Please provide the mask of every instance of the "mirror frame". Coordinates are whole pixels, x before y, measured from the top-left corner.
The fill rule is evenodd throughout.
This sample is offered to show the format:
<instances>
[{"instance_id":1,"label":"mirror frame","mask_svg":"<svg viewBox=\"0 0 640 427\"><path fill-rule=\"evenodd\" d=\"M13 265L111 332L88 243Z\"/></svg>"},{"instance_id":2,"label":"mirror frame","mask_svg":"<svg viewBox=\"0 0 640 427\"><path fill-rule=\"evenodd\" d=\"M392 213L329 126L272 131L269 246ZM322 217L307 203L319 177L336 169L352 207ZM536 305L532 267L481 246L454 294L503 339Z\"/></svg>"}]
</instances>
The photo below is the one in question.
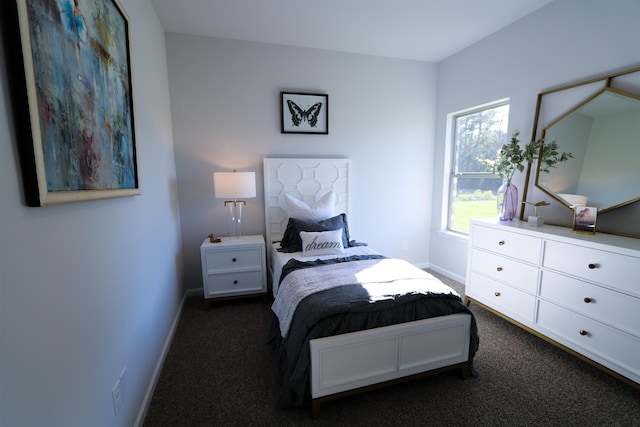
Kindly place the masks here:
<instances>
[{"instance_id":1,"label":"mirror frame","mask_svg":"<svg viewBox=\"0 0 640 427\"><path fill-rule=\"evenodd\" d=\"M569 84L543 91L538 94L531 141L541 138L546 128L562 119L607 89L640 98L640 65L632 68ZM547 191L537 186L539 167L538 161L527 165L519 219L525 222L528 215L533 215L533 209L527 199L534 188L538 191L551 197L554 205L560 207L555 213L563 217L555 223L544 220L548 224L570 227L573 220L573 209L558 196ZM640 198L635 198L625 202L608 208L599 213L612 215L621 208L629 206L640 209ZM607 230L598 230L612 234L617 234L640 238L640 224L631 226L631 233L626 229L619 231L615 229ZM624 82L624 77L630 77L634 79L630 84Z\"/></svg>"},{"instance_id":2,"label":"mirror frame","mask_svg":"<svg viewBox=\"0 0 640 427\"><path fill-rule=\"evenodd\" d=\"M606 87L576 106L565 114L556 119L543 128L542 137L546 139L546 135L549 129L559 124L564 120L599 98L604 95L609 93L637 101L640 106L640 96L608 87ZM535 179L534 183L536 187L562 204L567 208L573 211L571 204L561 198L558 193L553 192L539 184L541 171L539 162L537 162L535 174ZM636 195L628 199L602 208L598 207L598 213L603 214L611 210L636 202L640 200L640 189L638 189ZM640 144L640 140L637 142Z\"/></svg>"}]
</instances>

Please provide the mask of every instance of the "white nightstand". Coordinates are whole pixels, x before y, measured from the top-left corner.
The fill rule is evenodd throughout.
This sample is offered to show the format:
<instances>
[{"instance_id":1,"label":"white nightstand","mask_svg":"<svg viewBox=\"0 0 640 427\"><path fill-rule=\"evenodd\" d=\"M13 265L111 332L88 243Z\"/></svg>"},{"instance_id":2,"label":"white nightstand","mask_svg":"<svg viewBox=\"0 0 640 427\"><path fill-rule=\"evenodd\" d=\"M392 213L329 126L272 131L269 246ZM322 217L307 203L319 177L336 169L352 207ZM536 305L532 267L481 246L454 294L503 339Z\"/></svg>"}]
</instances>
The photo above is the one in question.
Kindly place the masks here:
<instances>
[{"instance_id":1,"label":"white nightstand","mask_svg":"<svg viewBox=\"0 0 640 427\"><path fill-rule=\"evenodd\" d=\"M234 237L223 237L221 243L211 243L207 237L201 246L201 260L203 279L203 293L207 307L211 299L225 299L261 295L266 296L267 288L265 254L265 243L262 235Z\"/></svg>"}]
</instances>

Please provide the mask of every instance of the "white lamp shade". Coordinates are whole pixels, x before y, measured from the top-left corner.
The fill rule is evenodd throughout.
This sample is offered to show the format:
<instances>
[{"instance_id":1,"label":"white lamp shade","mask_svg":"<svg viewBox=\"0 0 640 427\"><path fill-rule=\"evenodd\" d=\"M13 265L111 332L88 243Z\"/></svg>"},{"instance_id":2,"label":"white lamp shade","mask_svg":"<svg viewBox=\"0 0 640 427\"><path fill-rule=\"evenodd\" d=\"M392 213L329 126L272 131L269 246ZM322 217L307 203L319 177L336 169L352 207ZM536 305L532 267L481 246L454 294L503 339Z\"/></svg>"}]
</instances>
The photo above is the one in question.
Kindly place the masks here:
<instances>
[{"instance_id":1,"label":"white lamp shade","mask_svg":"<svg viewBox=\"0 0 640 427\"><path fill-rule=\"evenodd\" d=\"M231 199L248 198L252 198L256 197L256 189L255 172L213 172L214 186L214 193L216 198L227 198Z\"/></svg>"}]
</instances>

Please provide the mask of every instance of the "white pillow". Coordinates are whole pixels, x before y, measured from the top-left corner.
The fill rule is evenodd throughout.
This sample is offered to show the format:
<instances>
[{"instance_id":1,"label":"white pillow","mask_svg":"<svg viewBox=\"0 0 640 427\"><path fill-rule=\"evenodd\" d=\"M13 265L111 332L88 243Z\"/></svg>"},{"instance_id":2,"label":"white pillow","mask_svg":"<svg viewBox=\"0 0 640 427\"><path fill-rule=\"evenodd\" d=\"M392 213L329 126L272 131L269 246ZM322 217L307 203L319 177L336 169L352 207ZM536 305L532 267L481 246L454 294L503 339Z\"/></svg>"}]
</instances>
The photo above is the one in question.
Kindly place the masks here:
<instances>
[{"instance_id":1,"label":"white pillow","mask_svg":"<svg viewBox=\"0 0 640 427\"><path fill-rule=\"evenodd\" d=\"M302 242L302 248L303 256L308 256L342 254L346 251L344 251L342 236L343 236L343 229L341 228L336 230L317 232L312 232L300 231L300 235Z\"/></svg>"},{"instance_id":2,"label":"white pillow","mask_svg":"<svg viewBox=\"0 0 640 427\"><path fill-rule=\"evenodd\" d=\"M285 194L284 201L284 207L289 217L292 218L307 220L314 220L318 221L327 219L335 216L336 196L336 192L330 191L324 195L311 206L306 203L287 193Z\"/></svg>"}]
</instances>

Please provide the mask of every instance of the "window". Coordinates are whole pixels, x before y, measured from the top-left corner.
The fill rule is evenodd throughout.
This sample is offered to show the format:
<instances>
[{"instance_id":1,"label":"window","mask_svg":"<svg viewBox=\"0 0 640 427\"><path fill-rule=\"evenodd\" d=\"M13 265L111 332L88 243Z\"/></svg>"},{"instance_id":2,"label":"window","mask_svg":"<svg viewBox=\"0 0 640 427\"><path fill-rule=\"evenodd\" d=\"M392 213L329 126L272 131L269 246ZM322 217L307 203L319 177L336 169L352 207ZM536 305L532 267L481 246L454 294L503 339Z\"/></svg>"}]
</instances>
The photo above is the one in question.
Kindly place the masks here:
<instances>
[{"instance_id":1,"label":"window","mask_svg":"<svg viewBox=\"0 0 640 427\"><path fill-rule=\"evenodd\" d=\"M502 182L500 176L492 172L490 167L483 163L481 159L493 159L500 148L507 143L507 133L509 109L508 99L450 115L450 143L452 159L449 181L449 192L447 216L447 229L454 232L469 234L470 220L475 218L492 217L497 215L497 191Z\"/></svg>"}]
</instances>

